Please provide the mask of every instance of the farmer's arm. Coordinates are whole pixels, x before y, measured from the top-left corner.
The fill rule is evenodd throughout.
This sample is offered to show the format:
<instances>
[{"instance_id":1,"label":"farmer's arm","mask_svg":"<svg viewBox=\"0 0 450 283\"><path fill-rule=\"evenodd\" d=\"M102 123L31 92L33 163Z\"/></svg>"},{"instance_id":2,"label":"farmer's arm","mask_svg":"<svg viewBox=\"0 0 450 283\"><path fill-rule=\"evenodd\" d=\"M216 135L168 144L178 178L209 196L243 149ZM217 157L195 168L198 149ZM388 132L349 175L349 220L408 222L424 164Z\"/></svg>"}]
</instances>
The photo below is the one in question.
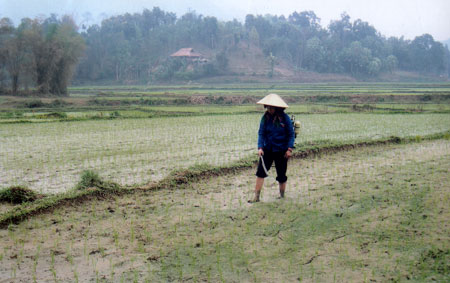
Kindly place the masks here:
<instances>
[{"instance_id":1,"label":"farmer's arm","mask_svg":"<svg viewBox=\"0 0 450 283\"><path fill-rule=\"evenodd\" d=\"M258 134L258 155L260 156L264 154L263 149L265 137L265 131L264 127L265 117L263 116L260 122L260 124Z\"/></svg>"},{"instance_id":2,"label":"farmer's arm","mask_svg":"<svg viewBox=\"0 0 450 283\"><path fill-rule=\"evenodd\" d=\"M262 119L261 118L258 134L258 149L259 149L263 148L264 144L265 136L264 122L265 118L263 116Z\"/></svg>"}]
</instances>

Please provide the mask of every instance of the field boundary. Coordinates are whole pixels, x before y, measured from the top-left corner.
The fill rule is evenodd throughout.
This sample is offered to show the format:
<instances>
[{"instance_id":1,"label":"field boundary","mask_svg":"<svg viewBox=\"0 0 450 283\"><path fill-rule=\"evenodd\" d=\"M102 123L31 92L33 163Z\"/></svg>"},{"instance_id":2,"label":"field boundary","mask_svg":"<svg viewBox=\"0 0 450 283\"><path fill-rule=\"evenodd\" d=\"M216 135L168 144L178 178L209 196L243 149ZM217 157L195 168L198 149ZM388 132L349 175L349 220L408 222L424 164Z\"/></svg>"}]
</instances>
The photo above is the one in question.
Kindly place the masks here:
<instances>
[{"instance_id":1,"label":"field boundary","mask_svg":"<svg viewBox=\"0 0 450 283\"><path fill-rule=\"evenodd\" d=\"M79 118L72 117L66 118L51 118L47 119L41 118L34 118L14 120L14 118L2 119L0 116L0 125L27 124L41 124L65 122L105 121L112 120L139 119L148 119L174 117L197 117L214 116L259 114L262 112L255 110L249 110L244 112L208 113L184 112L175 113L173 112L149 112L148 116L137 117L129 116L120 116L116 117L112 116L95 116ZM339 107L343 109L348 109L353 107L355 110L318 111L300 112L292 111L288 114L297 115L316 115L339 114L364 114L387 115L409 114L410 115L442 114L449 114L450 110L427 110L417 111L401 109L387 108L373 108L365 111L364 106L359 106L356 104L328 105L311 104L312 107L316 106ZM111 110L103 110L106 111L111 112ZM146 111L138 110L144 112Z\"/></svg>"},{"instance_id":2,"label":"field boundary","mask_svg":"<svg viewBox=\"0 0 450 283\"><path fill-rule=\"evenodd\" d=\"M155 182L142 186L122 186L109 182L100 182L106 186L100 185L81 190L73 189L67 192L45 197L32 202L27 202L15 207L9 211L0 215L0 229L6 228L13 224L17 224L35 215L50 212L59 207L67 205L75 205L93 199L106 199L114 196L133 193L138 191L161 190L165 189L170 190L186 188L191 183L205 178L209 178L222 175L235 174L241 171L251 168L256 165L257 160L256 156L251 156L227 165L214 167L214 166L204 164L173 172L159 182ZM423 136L398 137L394 136L386 138L374 140L366 140L349 143L335 143L327 141L299 145L297 149L294 151L293 158L300 159L310 158L317 155L330 154L337 152L351 150L362 147L393 144L421 142L421 141L443 139L450 139L450 131Z\"/></svg>"},{"instance_id":3,"label":"field boundary","mask_svg":"<svg viewBox=\"0 0 450 283\"><path fill-rule=\"evenodd\" d=\"M174 117L195 117L235 115L261 114L261 112L257 110L247 110L249 111L237 112L224 112L199 113L193 112L180 112L148 111L149 115L147 116L95 116L78 118L74 117L62 118L51 118L47 119L41 118L34 118L13 120L15 119L13 118L2 119L0 116L0 125L27 124L40 124L66 122L103 121L133 119L148 119ZM364 108L364 105L360 106L357 104L343 104L339 105L323 104L310 104L311 107L318 107L322 106L331 107L342 108L343 110L330 111L326 110L310 111L306 112L290 111L289 114L296 115L316 115L339 114L364 114L387 115L397 115L404 114L415 115L438 114L449 114L450 110L422 110L416 111L412 110L389 108L369 108ZM101 111L112 112L112 110L99 110ZM142 110L136 110L138 111L147 112ZM355 110L347 110L352 108Z\"/></svg>"}]
</instances>

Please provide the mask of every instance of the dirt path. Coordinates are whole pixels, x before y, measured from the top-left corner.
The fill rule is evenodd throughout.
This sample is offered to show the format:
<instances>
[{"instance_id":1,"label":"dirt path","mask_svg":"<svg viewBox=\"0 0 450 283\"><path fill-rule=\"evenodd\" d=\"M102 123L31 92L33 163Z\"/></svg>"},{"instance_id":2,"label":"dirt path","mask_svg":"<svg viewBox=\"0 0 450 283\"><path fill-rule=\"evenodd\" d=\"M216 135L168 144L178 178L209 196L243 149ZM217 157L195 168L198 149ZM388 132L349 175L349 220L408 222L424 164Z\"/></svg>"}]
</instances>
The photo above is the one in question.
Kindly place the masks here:
<instances>
[{"instance_id":1,"label":"dirt path","mask_svg":"<svg viewBox=\"0 0 450 283\"><path fill-rule=\"evenodd\" d=\"M415 144L367 147L308 159L290 161L288 170L289 182L286 200L277 200L278 190L272 177L266 181L261 203L251 205L246 202L252 196L255 169L247 170L237 175L222 176L190 184L188 188L165 191L143 191L135 194L60 208L52 213L38 216L7 230L0 230L0 282L97 281L115 282L124 281L227 281L231 282L268 281L370 281L404 280L410 278L427 280L444 278L448 273L449 245L449 210L447 205L450 194L450 143L447 139Z\"/></svg>"}]
</instances>

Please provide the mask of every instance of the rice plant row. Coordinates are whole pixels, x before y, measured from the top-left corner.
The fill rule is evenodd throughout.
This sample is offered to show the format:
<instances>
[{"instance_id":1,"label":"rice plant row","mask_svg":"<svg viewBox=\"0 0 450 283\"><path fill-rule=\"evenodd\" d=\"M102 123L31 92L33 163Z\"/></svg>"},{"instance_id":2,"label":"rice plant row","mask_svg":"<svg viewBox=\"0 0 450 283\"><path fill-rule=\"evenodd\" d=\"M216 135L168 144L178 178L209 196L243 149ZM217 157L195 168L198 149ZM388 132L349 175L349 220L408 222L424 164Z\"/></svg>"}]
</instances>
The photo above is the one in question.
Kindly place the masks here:
<instances>
[{"instance_id":1,"label":"rice plant row","mask_svg":"<svg viewBox=\"0 0 450 283\"><path fill-rule=\"evenodd\" d=\"M75 186L82 170L93 170L100 173L101 177L126 185L140 184L161 179L171 171L199 164L222 165L256 154L257 131L261 114L244 114L186 117L173 117L146 119L100 120L56 123L0 125L0 187L23 185L42 193L56 193L65 191ZM302 131L296 142L301 145L326 141L340 143L346 143L385 138L391 136L405 137L426 135L450 130L450 115L444 114L403 115L357 114L328 114L324 115L296 115L302 124Z\"/></svg>"}]
</instances>

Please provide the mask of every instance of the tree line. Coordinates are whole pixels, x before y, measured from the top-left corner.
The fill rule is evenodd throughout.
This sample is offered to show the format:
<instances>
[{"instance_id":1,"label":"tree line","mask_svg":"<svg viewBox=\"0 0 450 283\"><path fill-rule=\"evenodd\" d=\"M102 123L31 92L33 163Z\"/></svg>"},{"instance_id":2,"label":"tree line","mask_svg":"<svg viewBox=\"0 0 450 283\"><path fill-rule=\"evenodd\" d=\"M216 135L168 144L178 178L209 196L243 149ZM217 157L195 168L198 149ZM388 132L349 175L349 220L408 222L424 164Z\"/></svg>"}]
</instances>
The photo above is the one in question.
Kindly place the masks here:
<instances>
[{"instance_id":1,"label":"tree line","mask_svg":"<svg viewBox=\"0 0 450 283\"><path fill-rule=\"evenodd\" d=\"M8 92L6 84L10 84L9 91L13 94L18 94L21 85L27 92L30 87L35 89L38 94L52 94L62 96L67 95L67 88L79 59L83 54L85 45L82 36L78 33L76 24L71 17L64 16L60 19L53 15L45 20L24 18L16 28L10 19L4 18L0 20L0 92Z\"/></svg>"},{"instance_id":2,"label":"tree line","mask_svg":"<svg viewBox=\"0 0 450 283\"><path fill-rule=\"evenodd\" d=\"M402 37L384 37L370 24L359 19L351 21L350 16L343 12L340 19L332 21L326 29L320 25L320 20L313 11L293 12L289 17L269 15L247 15L244 24L236 20L222 22L213 17L206 17L190 11L179 18L174 14L155 7L151 10L146 9L141 13L120 15L106 19L99 25L91 26L81 33L86 42L87 50L81 61L76 75L77 79L87 81L106 80L147 82L152 79L161 80L176 78L176 70L184 70L182 62L168 58L169 54L181 48L200 45L211 50L213 54L210 64L200 66L201 70L190 70L195 74L202 75L226 73L228 52L242 42L260 47L269 62L274 62L274 58L292 62L294 69L331 73L345 73L357 77L375 77L384 72L393 72L395 69L448 76L450 57L448 49L429 34L421 35L412 40L407 40Z\"/></svg>"},{"instance_id":3,"label":"tree line","mask_svg":"<svg viewBox=\"0 0 450 283\"><path fill-rule=\"evenodd\" d=\"M272 16L253 16L249 14L246 18L245 27L259 37L259 42L266 54L270 52L276 56L292 61L298 68L320 72L345 73L355 76L376 76L382 72L391 72L396 69L426 73L441 74L448 71L449 52L440 42L434 41L431 35L427 34L417 37L411 41L395 37L385 38L370 24L359 19L351 22L350 16L344 13L339 20L332 21L326 29L320 26L318 17L311 11L305 11L300 13L295 12L287 18Z\"/></svg>"},{"instance_id":4,"label":"tree line","mask_svg":"<svg viewBox=\"0 0 450 283\"><path fill-rule=\"evenodd\" d=\"M362 78L376 77L380 74L400 70L448 76L450 52L447 48L428 34L418 36L412 40L407 40L402 37L384 37L369 23L359 19L352 21L349 15L343 13L339 19L333 21L326 27L322 27L319 19L313 11L294 12L287 17L272 15L247 15L244 24L237 20L220 21L216 18L189 12L180 17L156 7L151 10L145 8L141 13L117 15L103 20L101 24L78 28L70 17L65 16L60 19L54 15L44 20L23 19L17 29L9 19L1 19L0 24L0 87L9 81L11 93L16 93L20 83L25 87L34 85L40 93L66 94L69 81L73 72L76 80L86 82L135 83L183 78L180 74L193 78L210 75L226 74L229 52L244 44L259 47L272 65L277 59L291 62L293 69L329 73L343 73ZM189 70L186 63L168 56L180 48L199 45L213 53L208 64L200 64Z\"/></svg>"}]
</instances>

